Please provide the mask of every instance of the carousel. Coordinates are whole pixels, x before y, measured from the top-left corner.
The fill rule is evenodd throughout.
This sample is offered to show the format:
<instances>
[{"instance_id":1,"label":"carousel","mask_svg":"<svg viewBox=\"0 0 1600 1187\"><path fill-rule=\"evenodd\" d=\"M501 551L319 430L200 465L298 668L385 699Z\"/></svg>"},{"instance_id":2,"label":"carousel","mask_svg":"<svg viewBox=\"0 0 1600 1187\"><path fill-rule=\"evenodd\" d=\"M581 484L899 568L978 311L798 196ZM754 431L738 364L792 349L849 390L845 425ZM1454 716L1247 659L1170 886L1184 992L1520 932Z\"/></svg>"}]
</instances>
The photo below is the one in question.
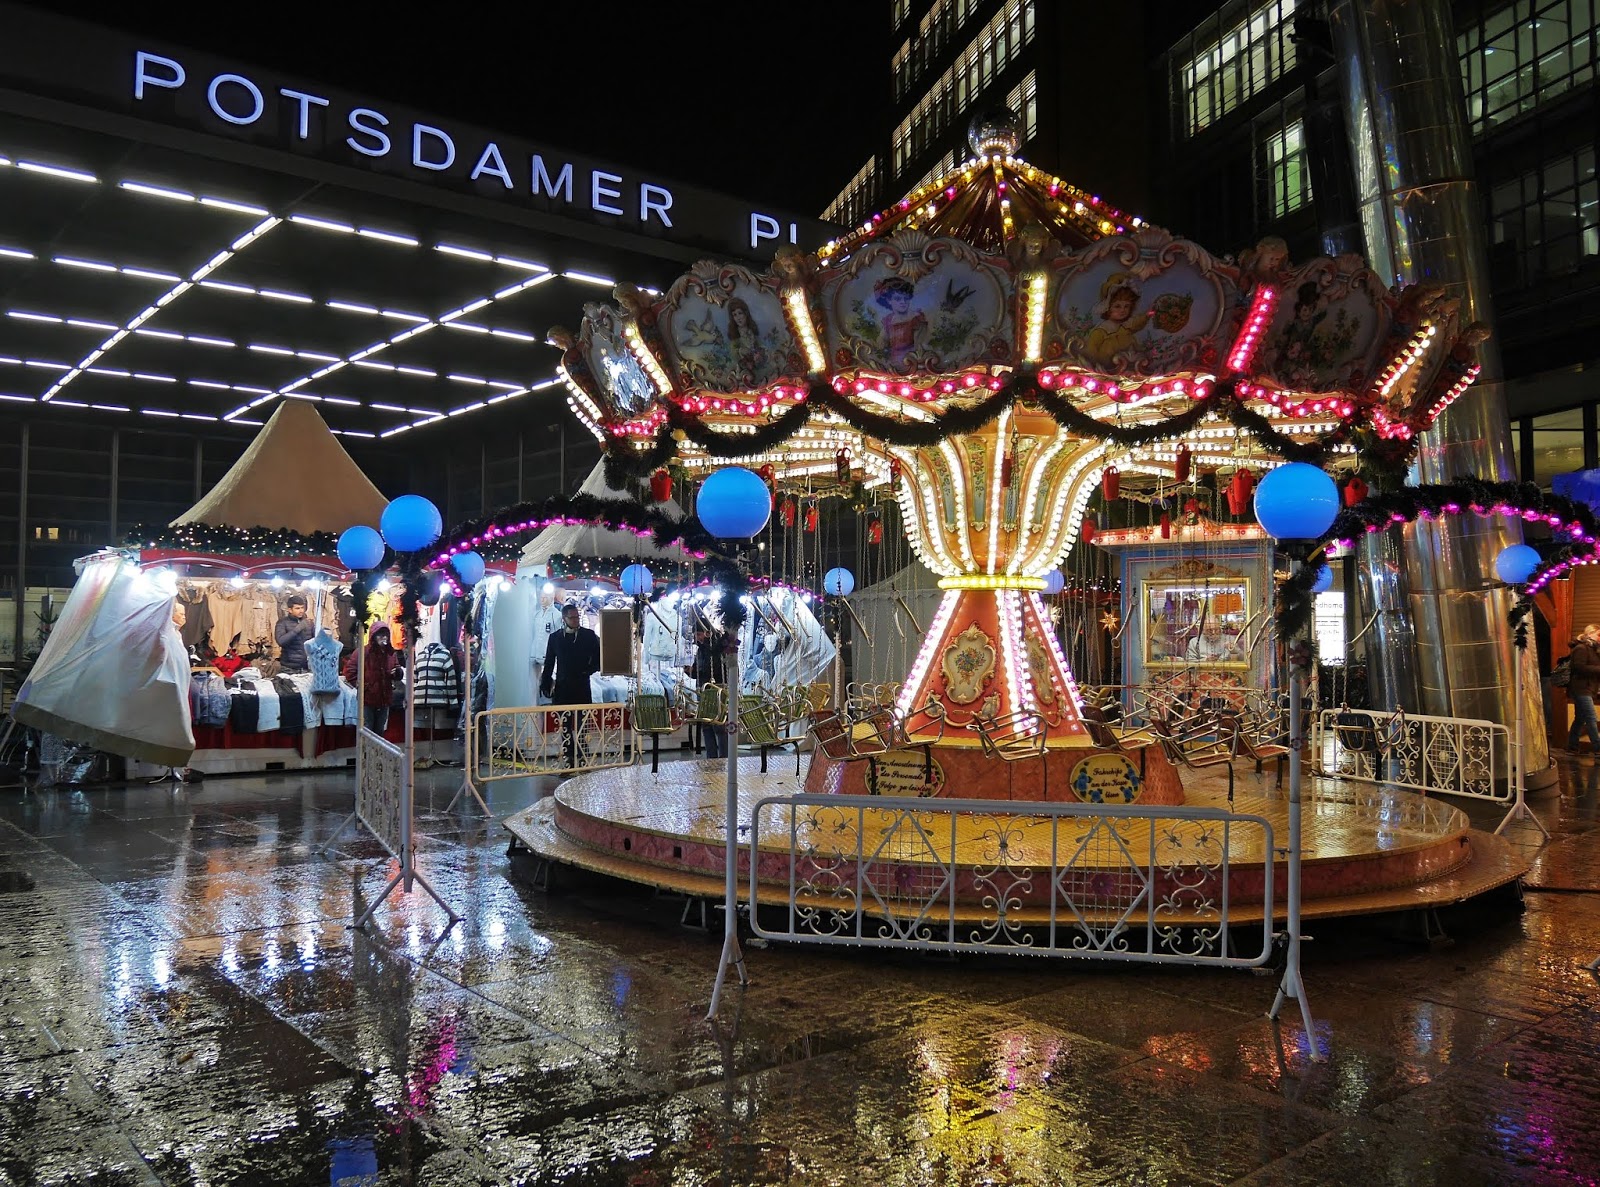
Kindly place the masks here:
<instances>
[{"instance_id":1,"label":"carousel","mask_svg":"<svg viewBox=\"0 0 1600 1187\"><path fill-rule=\"evenodd\" d=\"M577 333L555 328L572 410L602 442L611 483L692 484L729 465L747 466L766 482L777 510L764 556L782 555L800 509L829 496L884 517L877 533L901 540L939 587L897 679L862 690L840 675L830 702L810 701L801 771L740 772L742 800L797 791L1029 801L1166 804L1222 803L1278 820L1285 814L1272 769L1285 753L1285 649L1272 628L1275 591L1291 577L1249 512L1249 487L1286 462L1310 463L1346 482L1403 470L1419 435L1474 381L1482 332L1432 289L1388 290L1357 256L1291 262L1281 241L1267 239L1235 260L1217 257L1025 162L1013 121L975 121L968 161L815 253L782 248L767 271L702 261L657 298L619 284L613 304L591 304ZM507 824L519 843L552 860L688 892L717 894L724 860L720 767L687 763L579 776ZM1393 791L1382 813L1330 786L1305 825L1307 911L1388 910L1396 893L1452 902L1521 873L1503 842L1470 831L1463 812ZM1121 569L1122 590L1072 602L1109 636L1131 617L1150 638L1114 672L1097 657L1095 687L1081 685L1062 642L1063 572L1104 578L1134 544L1155 569ZM1203 746L1181 734L1201 669L1213 727ZM827 587L842 631L854 582ZM1262 892L1236 860L1236 903ZM1232 733L1218 737L1219 700Z\"/></svg>"}]
</instances>

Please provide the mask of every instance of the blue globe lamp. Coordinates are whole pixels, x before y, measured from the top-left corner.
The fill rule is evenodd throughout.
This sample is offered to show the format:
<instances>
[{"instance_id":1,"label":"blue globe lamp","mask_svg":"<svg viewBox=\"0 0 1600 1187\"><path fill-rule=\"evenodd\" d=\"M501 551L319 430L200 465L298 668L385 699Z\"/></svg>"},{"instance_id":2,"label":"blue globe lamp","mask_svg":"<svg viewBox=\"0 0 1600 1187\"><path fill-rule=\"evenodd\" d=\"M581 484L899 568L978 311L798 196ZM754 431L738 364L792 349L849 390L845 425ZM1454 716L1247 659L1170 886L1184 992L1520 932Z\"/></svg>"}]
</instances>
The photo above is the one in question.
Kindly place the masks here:
<instances>
[{"instance_id":1,"label":"blue globe lamp","mask_svg":"<svg viewBox=\"0 0 1600 1187\"><path fill-rule=\"evenodd\" d=\"M1333 584L1333 573L1329 565L1323 563L1318 570L1315 578L1311 587L1311 593L1316 594L1327 592Z\"/></svg>"},{"instance_id":2,"label":"blue globe lamp","mask_svg":"<svg viewBox=\"0 0 1600 1187\"><path fill-rule=\"evenodd\" d=\"M1507 547L1498 554L1495 563L1495 571L1500 580L1509 585L1525 585L1541 563L1541 558L1537 550L1525 544L1516 544Z\"/></svg>"},{"instance_id":3,"label":"blue globe lamp","mask_svg":"<svg viewBox=\"0 0 1600 1187\"><path fill-rule=\"evenodd\" d=\"M1043 593L1048 596L1054 596L1060 594L1065 589L1065 577L1058 567L1050 571L1044 575L1043 579L1045 583Z\"/></svg>"},{"instance_id":4,"label":"blue globe lamp","mask_svg":"<svg viewBox=\"0 0 1600 1187\"><path fill-rule=\"evenodd\" d=\"M384 540L376 529L365 525L356 525L345 530L338 539L336 553L341 563L351 572L360 572L376 568L382 561L385 550Z\"/></svg>"},{"instance_id":5,"label":"blue globe lamp","mask_svg":"<svg viewBox=\"0 0 1600 1187\"><path fill-rule=\"evenodd\" d=\"M823 581L824 592L833 596L848 596L855 590L855 579L853 574L849 569L842 567L835 567L825 573Z\"/></svg>"},{"instance_id":6,"label":"blue globe lamp","mask_svg":"<svg viewBox=\"0 0 1600 1187\"><path fill-rule=\"evenodd\" d=\"M457 555L450 560L451 565L464 588L471 588L484 578L487 566L479 553L468 551Z\"/></svg>"},{"instance_id":7,"label":"blue globe lamp","mask_svg":"<svg viewBox=\"0 0 1600 1187\"><path fill-rule=\"evenodd\" d=\"M757 474L747 468L734 466L718 470L709 475L701 487L696 506L698 518L708 532L719 539L750 539L765 527L770 517L772 503L770 490Z\"/></svg>"},{"instance_id":8,"label":"blue globe lamp","mask_svg":"<svg viewBox=\"0 0 1600 1187\"><path fill-rule=\"evenodd\" d=\"M1325 533L1337 517L1340 507L1339 491L1333 479L1319 467L1306 463L1287 463L1269 472L1255 489L1254 510L1258 521L1267 534L1278 540L1315 540Z\"/></svg>"},{"instance_id":9,"label":"blue globe lamp","mask_svg":"<svg viewBox=\"0 0 1600 1187\"><path fill-rule=\"evenodd\" d=\"M429 500L419 495L403 495L390 502L383 511L380 520L381 537L397 552L408 553L419 551L434 543L442 533L442 517L437 507Z\"/></svg>"},{"instance_id":10,"label":"blue globe lamp","mask_svg":"<svg viewBox=\"0 0 1600 1187\"><path fill-rule=\"evenodd\" d=\"M635 563L624 568L620 576L620 586L623 593L632 597L648 596L655 586L652 571L645 565Z\"/></svg>"}]
</instances>

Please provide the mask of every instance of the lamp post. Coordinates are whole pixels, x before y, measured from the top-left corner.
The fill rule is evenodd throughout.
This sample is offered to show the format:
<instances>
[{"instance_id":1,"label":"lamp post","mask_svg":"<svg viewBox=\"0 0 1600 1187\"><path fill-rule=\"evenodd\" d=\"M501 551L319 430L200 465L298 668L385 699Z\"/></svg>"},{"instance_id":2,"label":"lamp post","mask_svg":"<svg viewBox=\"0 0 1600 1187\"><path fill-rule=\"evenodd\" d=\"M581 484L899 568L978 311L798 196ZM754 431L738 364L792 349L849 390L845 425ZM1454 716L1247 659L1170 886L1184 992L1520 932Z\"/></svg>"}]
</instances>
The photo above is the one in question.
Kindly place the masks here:
<instances>
[{"instance_id":1,"label":"lamp post","mask_svg":"<svg viewBox=\"0 0 1600 1187\"><path fill-rule=\"evenodd\" d=\"M1290 670L1287 914L1287 938L1284 974L1268 1016L1276 1021L1288 1000L1298 1001L1312 1061L1319 1059L1312 1016L1305 995L1301 970L1302 755L1303 737L1302 723L1303 673L1291 639L1283 639ZM1341 502L1336 484L1322 469L1306 463L1287 463L1268 474L1254 492L1255 516L1282 552L1303 562L1308 555L1310 542L1325 534L1337 516Z\"/></svg>"},{"instance_id":2,"label":"lamp post","mask_svg":"<svg viewBox=\"0 0 1600 1187\"><path fill-rule=\"evenodd\" d=\"M1527 808L1525 771L1526 763L1526 714L1524 696L1523 647L1515 647L1513 651L1514 685L1514 738L1513 804L1494 832L1499 835L1515 820L1525 817L1533 822L1547 842L1551 835L1541 820ZM1526 583L1542 562L1537 550L1525 544L1513 544L1498 553L1495 564L1496 575L1509 587L1525 592ZM1518 632L1526 632L1525 621Z\"/></svg>"},{"instance_id":3,"label":"lamp post","mask_svg":"<svg viewBox=\"0 0 1600 1187\"><path fill-rule=\"evenodd\" d=\"M749 983L737 934L738 818L738 710L740 686L736 672L731 678L725 678L726 734L724 940L707 1016L709 1020L715 1020L729 967L736 969L741 986ZM754 472L742 467L729 467L713 472L701 486L695 513L710 534L728 542L747 541L767 526L772 504L769 488ZM752 869L756 858L752 842ZM736 640L737 632L724 632Z\"/></svg>"}]
</instances>

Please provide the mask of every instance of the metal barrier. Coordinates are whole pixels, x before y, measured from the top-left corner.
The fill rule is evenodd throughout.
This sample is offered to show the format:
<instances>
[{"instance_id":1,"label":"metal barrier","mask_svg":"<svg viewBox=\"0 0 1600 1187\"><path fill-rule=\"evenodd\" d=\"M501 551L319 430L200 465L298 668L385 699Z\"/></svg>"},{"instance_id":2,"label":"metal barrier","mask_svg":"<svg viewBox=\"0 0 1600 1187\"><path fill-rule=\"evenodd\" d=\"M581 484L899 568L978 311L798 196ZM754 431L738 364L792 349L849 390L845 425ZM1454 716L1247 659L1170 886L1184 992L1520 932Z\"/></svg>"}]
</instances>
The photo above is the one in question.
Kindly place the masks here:
<instances>
[{"instance_id":1,"label":"metal barrier","mask_svg":"<svg viewBox=\"0 0 1600 1187\"><path fill-rule=\"evenodd\" d=\"M1275 845L1272 826L1265 818L1215 809L1164 806L1030 803L1025 814L990 800L920 800L902 808L870 796L799 795L763 798L754 805L749 860L752 902L759 884L787 886L782 925L773 926L752 910L753 931L770 940L961 952L988 952L1214 966L1259 967L1271 960ZM1261 912L1259 927L1233 924L1235 881L1251 887L1250 915Z\"/></svg>"},{"instance_id":2,"label":"metal barrier","mask_svg":"<svg viewBox=\"0 0 1600 1187\"><path fill-rule=\"evenodd\" d=\"M1510 756L1510 732L1505 725L1483 719L1465 719L1389 712L1378 710L1340 708L1323 710L1314 717L1311 741L1313 762L1317 773L1342 779L1376 783L1428 793L1448 794L1506 804L1515 797L1514 781L1505 777Z\"/></svg>"},{"instance_id":3,"label":"metal barrier","mask_svg":"<svg viewBox=\"0 0 1600 1187\"><path fill-rule=\"evenodd\" d=\"M541 775L564 775L633 764L637 753L625 703L576 705L555 705L484 710L475 715L474 728L479 731L473 751L472 776L476 783Z\"/></svg>"}]
</instances>

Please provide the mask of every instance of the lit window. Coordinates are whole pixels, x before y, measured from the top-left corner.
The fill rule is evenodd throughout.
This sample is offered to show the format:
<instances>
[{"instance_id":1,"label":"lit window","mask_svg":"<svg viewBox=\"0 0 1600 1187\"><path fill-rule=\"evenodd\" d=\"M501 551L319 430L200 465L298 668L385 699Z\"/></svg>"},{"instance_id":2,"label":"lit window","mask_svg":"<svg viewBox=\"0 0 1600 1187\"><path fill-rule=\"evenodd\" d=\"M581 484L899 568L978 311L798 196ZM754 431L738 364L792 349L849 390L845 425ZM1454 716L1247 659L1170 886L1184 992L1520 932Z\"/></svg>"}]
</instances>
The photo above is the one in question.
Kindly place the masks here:
<instances>
[{"instance_id":1,"label":"lit window","mask_svg":"<svg viewBox=\"0 0 1600 1187\"><path fill-rule=\"evenodd\" d=\"M1469 120L1474 134L1509 120L1576 87L1593 82L1600 59L1599 0L1515 0L1463 27L1457 37Z\"/></svg>"},{"instance_id":2,"label":"lit window","mask_svg":"<svg viewBox=\"0 0 1600 1187\"><path fill-rule=\"evenodd\" d=\"M1295 65L1295 47L1290 37L1297 0L1270 0L1239 23L1177 63L1173 79L1176 100L1182 107L1181 127L1186 135L1194 135L1245 102ZM1194 35L1189 40L1191 46L1198 42Z\"/></svg>"},{"instance_id":3,"label":"lit window","mask_svg":"<svg viewBox=\"0 0 1600 1187\"><path fill-rule=\"evenodd\" d=\"M876 157L871 157L822 214L823 219L848 226L853 226L862 222L869 212L867 208L877 197Z\"/></svg>"},{"instance_id":4,"label":"lit window","mask_svg":"<svg viewBox=\"0 0 1600 1187\"><path fill-rule=\"evenodd\" d=\"M1267 173L1271 218L1281 218L1311 201L1310 179L1306 168L1303 121L1296 120L1286 126L1270 132L1263 141L1262 150Z\"/></svg>"},{"instance_id":5,"label":"lit window","mask_svg":"<svg viewBox=\"0 0 1600 1187\"><path fill-rule=\"evenodd\" d=\"M1015 60L1036 34L1035 0L1009 0L982 29L893 132L891 139L893 173L897 176L978 100L986 88Z\"/></svg>"}]
</instances>

